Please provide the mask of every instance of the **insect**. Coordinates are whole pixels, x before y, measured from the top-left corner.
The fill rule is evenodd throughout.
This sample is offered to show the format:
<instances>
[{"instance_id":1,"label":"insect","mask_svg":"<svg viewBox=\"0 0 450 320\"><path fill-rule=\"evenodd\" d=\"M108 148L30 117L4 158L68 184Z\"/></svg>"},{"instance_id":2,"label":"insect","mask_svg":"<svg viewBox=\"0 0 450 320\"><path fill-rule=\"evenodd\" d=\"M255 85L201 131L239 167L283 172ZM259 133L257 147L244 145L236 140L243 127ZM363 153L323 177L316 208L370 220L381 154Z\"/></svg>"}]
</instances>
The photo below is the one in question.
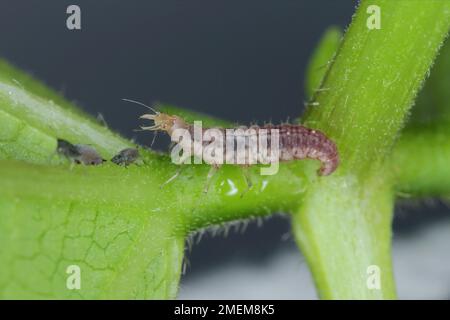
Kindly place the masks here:
<instances>
[{"instance_id":1,"label":"insect","mask_svg":"<svg viewBox=\"0 0 450 320\"><path fill-rule=\"evenodd\" d=\"M261 134L275 130L279 133L278 160L280 162L305 159L315 159L321 161L321 166L318 171L318 175L323 176L329 175L335 171L339 164L339 156L336 144L323 133L318 130L311 129L301 125L288 124L274 125L254 126L248 127L242 126L238 129L252 129L257 140ZM177 129L184 129L191 133L195 130L194 125L188 123L178 116L174 115L168 115L134 100L124 99L126 101L137 103L146 107L153 112L150 114L144 114L139 118L153 121L153 125L140 127L142 130L155 131L163 131L170 135ZM213 164L207 179L209 180L220 165L218 164ZM234 129L215 128L225 135L227 130L236 130ZM250 139L245 139L245 150L249 150L249 143ZM192 154L201 158L202 154L197 154L195 147ZM203 128L202 134L209 129ZM269 143L268 149L273 147ZM271 134L268 134L269 139Z\"/></svg>"},{"instance_id":2,"label":"insect","mask_svg":"<svg viewBox=\"0 0 450 320\"><path fill-rule=\"evenodd\" d=\"M77 164L92 165L99 165L105 161L94 148L88 145L78 144L73 144L65 140L61 139L57 139L57 145L56 152Z\"/></svg>"},{"instance_id":3,"label":"insect","mask_svg":"<svg viewBox=\"0 0 450 320\"><path fill-rule=\"evenodd\" d=\"M135 162L139 157L139 151L135 148L127 148L122 150L111 159L112 162L118 165L127 166Z\"/></svg>"}]
</instances>

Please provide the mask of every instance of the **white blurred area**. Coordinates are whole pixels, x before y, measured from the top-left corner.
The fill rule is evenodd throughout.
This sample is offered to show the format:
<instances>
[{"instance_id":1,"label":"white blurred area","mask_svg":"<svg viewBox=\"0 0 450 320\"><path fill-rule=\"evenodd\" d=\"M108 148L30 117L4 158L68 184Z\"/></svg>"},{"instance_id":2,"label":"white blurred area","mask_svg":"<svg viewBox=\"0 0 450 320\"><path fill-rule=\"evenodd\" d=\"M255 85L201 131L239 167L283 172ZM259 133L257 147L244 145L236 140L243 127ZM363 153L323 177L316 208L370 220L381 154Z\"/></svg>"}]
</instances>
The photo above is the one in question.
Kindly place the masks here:
<instances>
[{"instance_id":1,"label":"white blurred area","mask_svg":"<svg viewBox=\"0 0 450 320\"><path fill-rule=\"evenodd\" d=\"M238 262L215 268L193 277L182 278L179 299L317 299L313 283L306 265L303 259L292 245L291 247L271 256L269 262L258 265ZM397 289L399 299L450 299L450 217L448 218L420 229L409 235L397 237L394 233L393 255Z\"/></svg>"}]
</instances>

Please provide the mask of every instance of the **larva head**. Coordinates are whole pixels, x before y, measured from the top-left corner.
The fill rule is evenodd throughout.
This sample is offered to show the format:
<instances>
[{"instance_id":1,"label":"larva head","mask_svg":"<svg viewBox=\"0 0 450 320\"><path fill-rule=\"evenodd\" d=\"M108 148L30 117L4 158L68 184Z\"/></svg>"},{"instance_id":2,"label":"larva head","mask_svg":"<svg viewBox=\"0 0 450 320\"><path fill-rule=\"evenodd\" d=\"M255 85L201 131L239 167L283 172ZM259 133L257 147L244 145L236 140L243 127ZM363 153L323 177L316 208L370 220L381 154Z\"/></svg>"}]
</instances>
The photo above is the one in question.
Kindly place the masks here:
<instances>
[{"instance_id":1,"label":"larva head","mask_svg":"<svg viewBox=\"0 0 450 320\"><path fill-rule=\"evenodd\" d=\"M138 101L133 100L129 99L122 99L122 100L133 103L138 104L145 107L155 113L152 114L144 114L139 118L151 120L154 122L153 126L140 127L142 130L157 131L164 131L171 135L173 131L180 128L187 129L189 127L183 119L177 116L171 115L173 116L163 113L159 112L156 107L151 107L144 104Z\"/></svg>"},{"instance_id":2,"label":"larva head","mask_svg":"<svg viewBox=\"0 0 450 320\"><path fill-rule=\"evenodd\" d=\"M151 120L155 123L151 126L141 127L142 130L159 131L164 131L171 135L174 130L181 128L187 128L187 125L183 119L177 116L158 112L154 114L145 114L140 117L142 119L146 119Z\"/></svg>"}]
</instances>

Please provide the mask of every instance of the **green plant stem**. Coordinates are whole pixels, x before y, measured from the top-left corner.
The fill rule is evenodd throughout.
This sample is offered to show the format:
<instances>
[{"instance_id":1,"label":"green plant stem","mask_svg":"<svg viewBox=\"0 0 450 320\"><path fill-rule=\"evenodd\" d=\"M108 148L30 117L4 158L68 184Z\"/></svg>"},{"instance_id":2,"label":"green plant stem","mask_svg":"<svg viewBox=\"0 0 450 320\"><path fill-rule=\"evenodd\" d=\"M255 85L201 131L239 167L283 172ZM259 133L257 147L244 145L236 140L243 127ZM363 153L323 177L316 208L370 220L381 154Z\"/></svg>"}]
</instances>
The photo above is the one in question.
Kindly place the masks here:
<instances>
[{"instance_id":1,"label":"green plant stem","mask_svg":"<svg viewBox=\"0 0 450 320\"><path fill-rule=\"evenodd\" d=\"M450 191L450 143L450 42L448 38L440 51L431 71L431 75L427 80L417 99L416 104L413 108L411 118L396 145L389 163L391 164L397 191L401 192L401 196L412 197L450 197Z\"/></svg>"},{"instance_id":2,"label":"green plant stem","mask_svg":"<svg viewBox=\"0 0 450 320\"><path fill-rule=\"evenodd\" d=\"M249 190L241 169L233 166L224 166L211 181L210 189L206 195L203 191L209 166L204 165L188 166L176 180L160 188L177 170L177 166L171 164L168 158L164 156L164 160L156 161L140 166L121 167L111 164L106 164L99 168L78 166L70 169L69 165L57 166L48 166L2 161L0 169L1 176L0 185L3 197L43 198L58 201L73 201L96 204L105 203L141 208L145 212L165 212L157 214L168 220L173 228L172 232L183 235L215 224L267 215L274 212L289 211L298 206L307 184L316 179L312 173L310 177L300 172L307 171L313 172L318 167L312 162L299 166L282 166L277 175L264 177L254 175L253 185ZM39 189L43 195L36 195L36 185L32 181L39 181Z\"/></svg>"},{"instance_id":3,"label":"green plant stem","mask_svg":"<svg viewBox=\"0 0 450 320\"><path fill-rule=\"evenodd\" d=\"M393 201L392 182L385 179L386 171L383 165L403 124L417 92L429 69L438 50L446 36L450 25L450 3L445 1L381 1L362 1L333 63L322 83L323 90L317 92L314 98L318 105L309 109L306 116L306 123L324 131L337 143L341 158L341 166L333 176L321 179L310 186L300 208L294 216L293 228L298 244L304 253L312 271L320 297L328 299L349 299L394 298L395 294L390 256L391 224ZM382 20L380 30L369 30L366 26L366 8L370 5L377 5L381 8ZM374 264L380 268L381 288L372 290L367 285L367 268Z\"/></svg>"},{"instance_id":4,"label":"green plant stem","mask_svg":"<svg viewBox=\"0 0 450 320\"><path fill-rule=\"evenodd\" d=\"M443 197L448 198L450 195L450 168L449 164L450 154L450 132L449 127L430 126L428 125L420 129L416 128L413 132L406 131L398 142L389 162L391 164L396 188L403 197Z\"/></svg>"},{"instance_id":5,"label":"green plant stem","mask_svg":"<svg viewBox=\"0 0 450 320\"><path fill-rule=\"evenodd\" d=\"M449 127L450 123L450 40L448 37L443 46L439 52L439 54L432 68L430 77L427 80L423 88L418 95L415 106L413 108L411 117L407 125L406 129L413 133L416 129L420 130L424 126L434 126Z\"/></svg>"},{"instance_id":6,"label":"green plant stem","mask_svg":"<svg viewBox=\"0 0 450 320\"><path fill-rule=\"evenodd\" d=\"M328 28L324 33L319 42L316 49L314 51L307 67L305 83L305 91L308 98L311 98L320 86L325 74L329 67L331 65L342 38L342 32L339 27L334 26Z\"/></svg>"}]
</instances>

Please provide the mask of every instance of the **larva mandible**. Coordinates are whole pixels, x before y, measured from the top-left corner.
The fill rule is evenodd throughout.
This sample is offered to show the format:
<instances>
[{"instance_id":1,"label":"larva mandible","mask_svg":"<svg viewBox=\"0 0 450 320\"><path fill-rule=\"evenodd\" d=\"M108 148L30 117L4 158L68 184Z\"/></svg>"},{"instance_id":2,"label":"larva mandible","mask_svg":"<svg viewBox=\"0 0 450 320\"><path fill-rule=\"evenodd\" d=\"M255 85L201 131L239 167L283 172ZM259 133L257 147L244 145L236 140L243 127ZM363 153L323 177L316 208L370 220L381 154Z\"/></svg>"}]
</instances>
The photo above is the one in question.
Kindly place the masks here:
<instances>
[{"instance_id":1,"label":"larva mandible","mask_svg":"<svg viewBox=\"0 0 450 320\"><path fill-rule=\"evenodd\" d=\"M339 154L335 143L319 130L311 129L301 125L290 124L253 126L249 127L255 129L257 137L261 129L267 129L268 133L272 129L279 130L279 162L306 159L314 159L321 161L321 166L318 171L318 175L324 176L329 175L335 171L339 164ZM140 118L154 121L153 126L149 126L141 127L142 130L157 131L163 131L170 135L177 129L185 129L192 133L194 130L194 126L184 121L181 117L174 115L168 115L137 101L126 99L122 99L125 101L136 103L146 107L151 110L154 114L143 114ZM225 134L225 128L216 128ZM245 130L247 127L239 127Z\"/></svg>"}]
</instances>

